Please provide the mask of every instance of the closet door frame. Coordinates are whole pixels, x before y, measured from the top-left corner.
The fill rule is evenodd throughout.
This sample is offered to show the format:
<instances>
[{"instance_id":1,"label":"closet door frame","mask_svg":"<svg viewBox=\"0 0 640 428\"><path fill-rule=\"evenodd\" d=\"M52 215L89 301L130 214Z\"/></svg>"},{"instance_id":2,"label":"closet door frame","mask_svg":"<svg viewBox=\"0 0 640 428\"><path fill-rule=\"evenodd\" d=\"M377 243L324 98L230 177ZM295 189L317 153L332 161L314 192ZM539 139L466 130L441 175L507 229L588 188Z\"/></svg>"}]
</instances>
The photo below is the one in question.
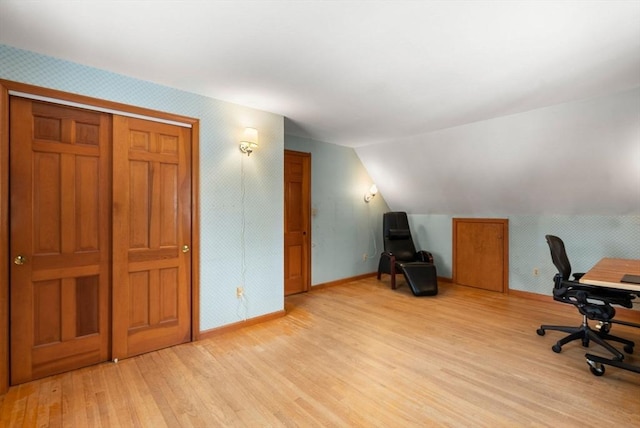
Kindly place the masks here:
<instances>
[{"instance_id":1,"label":"closet door frame","mask_svg":"<svg viewBox=\"0 0 640 428\"><path fill-rule=\"evenodd\" d=\"M191 125L192 132L191 170L191 226L191 269L192 273L191 304L191 341L197 341L200 334L199 321L200 317L199 296L199 254L200 250L199 217L199 120L197 119L85 96L6 80L0 79L0 243L0 278L0 395L8 392L10 379L9 291L10 286L9 221L9 106L10 91L28 94L35 96L54 99L107 110Z\"/></svg>"}]
</instances>

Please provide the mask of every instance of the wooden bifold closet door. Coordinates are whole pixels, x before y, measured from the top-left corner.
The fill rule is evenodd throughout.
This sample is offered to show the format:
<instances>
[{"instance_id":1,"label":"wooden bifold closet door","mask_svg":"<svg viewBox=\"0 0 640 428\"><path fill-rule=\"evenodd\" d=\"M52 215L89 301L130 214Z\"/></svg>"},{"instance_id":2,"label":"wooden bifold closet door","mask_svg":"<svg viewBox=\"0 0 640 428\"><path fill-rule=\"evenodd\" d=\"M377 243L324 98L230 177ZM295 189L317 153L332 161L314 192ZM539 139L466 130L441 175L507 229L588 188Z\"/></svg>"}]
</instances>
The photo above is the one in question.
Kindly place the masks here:
<instances>
[{"instance_id":1,"label":"wooden bifold closet door","mask_svg":"<svg viewBox=\"0 0 640 428\"><path fill-rule=\"evenodd\" d=\"M10 252L12 260L10 275L10 384L16 384L112 359L118 359L189 341L191 333L191 131L185 127L97 112L16 97L10 97Z\"/></svg>"}]
</instances>

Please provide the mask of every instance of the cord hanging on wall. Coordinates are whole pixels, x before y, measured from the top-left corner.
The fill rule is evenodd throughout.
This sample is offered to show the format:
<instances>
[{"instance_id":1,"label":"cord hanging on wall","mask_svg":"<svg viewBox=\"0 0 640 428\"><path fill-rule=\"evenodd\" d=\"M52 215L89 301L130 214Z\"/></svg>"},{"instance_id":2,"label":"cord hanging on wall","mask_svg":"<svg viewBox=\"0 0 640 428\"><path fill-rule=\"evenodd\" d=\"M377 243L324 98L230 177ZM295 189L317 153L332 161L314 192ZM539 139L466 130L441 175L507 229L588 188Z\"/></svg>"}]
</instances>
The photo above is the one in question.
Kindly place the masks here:
<instances>
[{"instance_id":1,"label":"cord hanging on wall","mask_svg":"<svg viewBox=\"0 0 640 428\"><path fill-rule=\"evenodd\" d=\"M246 320L248 315L248 302L246 294L246 241L245 237L246 221L246 209L245 202L246 190L245 181L244 160L242 157L240 166L241 204L241 284L236 289L236 296L238 299L237 316L243 320ZM242 139L239 146L240 151L248 156L258 147L258 131L254 128L245 128Z\"/></svg>"},{"instance_id":2,"label":"cord hanging on wall","mask_svg":"<svg viewBox=\"0 0 640 428\"><path fill-rule=\"evenodd\" d=\"M247 317L248 310L245 292L246 290L246 245L245 232L246 226L245 199L246 193L244 163L244 158L241 158L240 163L240 188L241 200L240 204L241 214L241 228L240 233L241 249L240 284L236 289L236 296L238 300L238 305L236 311L237 316L244 321ZM241 145L241 150L245 153ZM250 151L246 154L250 155Z\"/></svg>"}]
</instances>

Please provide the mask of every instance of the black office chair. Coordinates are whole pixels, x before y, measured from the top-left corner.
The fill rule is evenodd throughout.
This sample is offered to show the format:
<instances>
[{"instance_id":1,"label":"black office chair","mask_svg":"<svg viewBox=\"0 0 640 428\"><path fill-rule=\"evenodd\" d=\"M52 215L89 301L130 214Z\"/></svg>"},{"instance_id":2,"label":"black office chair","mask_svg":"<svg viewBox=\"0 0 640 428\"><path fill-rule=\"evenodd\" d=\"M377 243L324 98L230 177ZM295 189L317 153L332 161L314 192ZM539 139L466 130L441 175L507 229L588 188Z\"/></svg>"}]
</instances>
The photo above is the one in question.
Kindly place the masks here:
<instances>
[{"instance_id":1,"label":"black office chair","mask_svg":"<svg viewBox=\"0 0 640 428\"><path fill-rule=\"evenodd\" d=\"M633 353L634 342L609 334L610 324L615 316L615 310L613 304L631 308L634 296L627 292L586 285L578 282L585 273L574 273L571 280L571 267L562 239L552 235L546 235L545 237L550 249L552 261L558 271L554 278L554 285L553 294L554 300L576 306L583 317L582 324L577 327L550 325L543 325L537 330L537 334L541 336L545 335L546 330L554 330L569 333L569 335L559 340L552 348L553 352L560 353L563 345L571 341L580 339L583 347L588 347L591 341L598 343L614 355L614 359L622 360L625 356L605 340L617 341L625 345L624 350L629 353ZM595 330L590 328L588 320L600 321L600 330Z\"/></svg>"},{"instance_id":2,"label":"black office chair","mask_svg":"<svg viewBox=\"0 0 640 428\"><path fill-rule=\"evenodd\" d=\"M381 255L378 268L377 279L381 278L381 273L388 273L391 278L391 288L396 290L396 274L402 273L415 296L430 296L438 294L437 275L436 270L431 253L423 250L417 252L413 241L406 212L386 212L383 216L384 251Z\"/></svg>"}]
</instances>

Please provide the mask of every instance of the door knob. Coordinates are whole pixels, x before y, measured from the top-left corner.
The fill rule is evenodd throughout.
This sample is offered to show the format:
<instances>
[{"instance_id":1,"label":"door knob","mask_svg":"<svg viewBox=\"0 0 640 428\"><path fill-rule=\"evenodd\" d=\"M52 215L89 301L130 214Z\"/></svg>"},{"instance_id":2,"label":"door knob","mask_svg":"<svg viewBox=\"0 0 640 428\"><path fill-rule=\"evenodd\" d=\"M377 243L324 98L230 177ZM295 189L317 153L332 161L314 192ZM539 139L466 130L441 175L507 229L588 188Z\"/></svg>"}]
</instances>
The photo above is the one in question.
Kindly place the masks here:
<instances>
[{"instance_id":1,"label":"door knob","mask_svg":"<svg viewBox=\"0 0 640 428\"><path fill-rule=\"evenodd\" d=\"M23 265L26 261L26 257L22 256L23 255L19 255L14 258L14 264L19 265Z\"/></svg>"},{"instance_id":2,"label":"door knob","mask_svg":"<svg viewBox=\"0 0 640 428\"><path fill-rule=\"evenodd\" d=\"M188 245L183 245L182 248L182 252L185 253L189 252L190 249Z\"/></svg>"}]
</instances>

